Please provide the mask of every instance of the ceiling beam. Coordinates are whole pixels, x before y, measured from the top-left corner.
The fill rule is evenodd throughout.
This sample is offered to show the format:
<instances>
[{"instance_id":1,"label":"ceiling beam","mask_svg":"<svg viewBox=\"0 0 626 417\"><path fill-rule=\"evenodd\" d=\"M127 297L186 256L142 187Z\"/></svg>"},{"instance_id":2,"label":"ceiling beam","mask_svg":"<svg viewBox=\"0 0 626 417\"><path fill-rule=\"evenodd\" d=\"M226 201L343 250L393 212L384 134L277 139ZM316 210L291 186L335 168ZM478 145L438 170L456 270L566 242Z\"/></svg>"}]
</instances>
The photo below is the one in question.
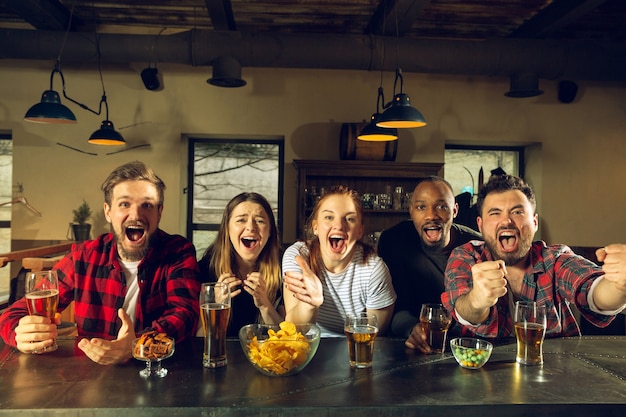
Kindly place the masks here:
<instances>
[{"instance_id":1,"label":"ceiling beam","mask_svg":"<svg viewBox=\"0 0 626 417\"><path fill-rule=\"evenodd\" d=\"M530 19L511 33L510 37L535 38L541 38L562 29L568 25L578 20L607 1L605 0L558 0L551 3Z\"/></svg>"},{"instance_id":2,"label":"ceiling beam","mask_svg":"<svg viewBox=\"0 0 626 417\"><path fill-rule=\"evenodd\" d=\"M367 28L366 33L381 36L401 36L410 30L414 22L431 0L381 0Z\"/></svg>"},{"instance_id":3,"label":"ceiling beam","mask_svg":"<svg viewBox=\"0 0 626 417\"><path fill-rule=\"evenodd\" d=\"M395 67L394 53L402 55L402 69L406 73L452 74L470 76L508 76L519 73L534 73L541 79L559 79L613 81L626 81L626 43L541 40L537 39L496 39L484 41L426 40L396 38L397 48L383 47L393 38L368 35L339 35L311 33L253 33L227 31L195 30L160 37L155 51L154 35L138 35L100 34L98 43L103 64L126 64L136 62L154 61L156 55L160 62L209 67L216 58L225 55L233 56L244 67L334 69L376 71L380 70L393 71ZM83 66L91 62L96 65L93 39L85 34L69 32L67 39L62 31L0 29L0 59L17 59L56 60L58 47L66 41L61 59L65 64L73 62ZM381 55L388 55L381 66L375 65Z\"/></svg>"},{"instance_id":4,"label":"ceiling beam","mask_svg":"<svg viewBox=\"0 0 626 417\"><path fill-rule=\"evenodd\" d=\"M4 7L15 14L38 30L55 30L66 31L71 17L70 11L57 0L2 0ZM72 18L72 26L69 30L74 30L78 22Z\"/></svg>"}]
</instances>

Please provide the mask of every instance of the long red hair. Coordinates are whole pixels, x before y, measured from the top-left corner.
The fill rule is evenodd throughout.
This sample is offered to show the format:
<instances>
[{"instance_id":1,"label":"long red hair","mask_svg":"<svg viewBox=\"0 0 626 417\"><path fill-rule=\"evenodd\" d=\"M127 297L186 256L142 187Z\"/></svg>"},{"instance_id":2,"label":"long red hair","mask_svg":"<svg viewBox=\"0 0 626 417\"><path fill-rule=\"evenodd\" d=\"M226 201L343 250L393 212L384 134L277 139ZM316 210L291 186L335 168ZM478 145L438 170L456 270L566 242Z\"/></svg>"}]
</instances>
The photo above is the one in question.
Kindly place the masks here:
<instances>
[{"instance_id":1,"label":"long red hair","mask_svg":"<svg viewBox=\"0 0 626 417\"><path fill-rule=\"evenodd\" d=\"M359 220L362 225L363 221L363 210L360 197L357 191L351 189L342 185L333 187L323 195L316 203L306 223L305 230L306 234L305 241L309 254L308 259L309 266L314 273L319 277L321 274L322 270L326 269L322 258L319 239L314 233L312 224L319 214L320 208L325 200L333 196L345 196L350 198L353 202ZM357 242L363 249L363 263L367 260L369 256L375 253L374 249L371 245L367 244L362 241Z\"/></svg>"}]
</instances>

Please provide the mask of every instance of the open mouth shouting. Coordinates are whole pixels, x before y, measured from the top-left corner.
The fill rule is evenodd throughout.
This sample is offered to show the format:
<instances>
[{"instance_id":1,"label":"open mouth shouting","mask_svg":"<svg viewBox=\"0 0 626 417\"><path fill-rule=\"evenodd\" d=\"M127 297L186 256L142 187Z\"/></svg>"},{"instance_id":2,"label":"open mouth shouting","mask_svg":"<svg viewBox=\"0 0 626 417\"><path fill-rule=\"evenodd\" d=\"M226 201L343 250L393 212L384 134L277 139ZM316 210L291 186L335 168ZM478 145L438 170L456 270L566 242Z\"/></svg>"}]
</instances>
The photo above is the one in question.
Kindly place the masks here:
<instances>
[{"instance_id":1,"label":"open mouth shouting","mask_svg":"<svg viewBox=\"0 0 626 417\"><path fill-rule=\"evenodd\" d=\"M145 228L141 225L137 225L133 224L134 225L127 225L125 228L125 234L127 239L131 242L140 244L144 238L146 234Z\"/></svg>"},{"instance_id":2,"label":"open mouth shouting","mask_svg":"<svg viewBox=\"0 0 626 417\"><path fill-rule=\"evenodd\" d=\"M341 253L344 248L346 245L346 237L342 235L338 234L334 234L330 236L329 237L329 246L332 252L337 253Z\"/></svg>"},{"instance_id":3,"label":"open mouth shouting","mask_svg":"<svg viewBox=\"0 0 626 417\"><path fill-rule=\"evenodd\" d=\"M424 226L422 230L423 230L423 234L425 239L428 243L437 243L441 241L443 237L443 225L436 223L431 223Z\"/></svg>"},{"instance_id":4,"label":"open mouth shouting","mask_svg":"<svg viewBox=\"0 0 626 417\"><path fill-rule=\"evenodd\" d=\"M244 247L249 250L254 250L260 243L260 239L259 239L255 237L242 237L240 240L243 246Z\"/></svg>"},{"instance_id":5,"label":"open mouth shouting","mask_svg":"<svg viewBox=\"0 0 626 417\"><path fill-rule=\"evenodd\" d=\"M519 234L517 230L513 229L503 229L498 232L498 240L500 248L503 252L508 253L514 252L517 250L519 243Z\"/></svg>"},{"instance_id":6,"label":"open mouth shouting","mask_svg":"<svg viewBox=\"0 0 626 417\"><path fill-rule=\"evenodd\" d=\"M118 250L122 259L126 261L139 261L145 256L149 248L149 241L148 228L142 224L127 224L123 226L123 233L119 236L116 232L116 237L118 244Z\"/></svg>"}]
</instances>

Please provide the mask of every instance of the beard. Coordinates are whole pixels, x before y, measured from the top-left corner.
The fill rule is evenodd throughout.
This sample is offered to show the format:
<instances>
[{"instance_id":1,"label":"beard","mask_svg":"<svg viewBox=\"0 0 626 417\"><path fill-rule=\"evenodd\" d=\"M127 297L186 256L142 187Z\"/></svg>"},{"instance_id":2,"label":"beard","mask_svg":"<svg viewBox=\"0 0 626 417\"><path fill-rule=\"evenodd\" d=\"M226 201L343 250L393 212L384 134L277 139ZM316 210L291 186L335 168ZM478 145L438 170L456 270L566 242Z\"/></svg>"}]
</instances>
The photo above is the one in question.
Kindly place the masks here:
<instances>
[{"instance_id":1,"label":"beard","mask_svg":"<svg viewBox=\"0 0 626 417\"><path fill-rule=\"evenodd\" d=\"M494 260L503 260L506 266L512 266L516 265L527 257L530 251L532 244L532 237L526 237L520 236L517 249L513 252L502 252L498 239L489 238L484 235L485 243Z\"/></svg>"},{"instance_id":2,"label":"beard","mask_svg":"<svg viewBox=\"0 0 626 417\"><path fill-rule=\"evenodd\" d=\"M118 253L122 259L128 261L132 262L136 262L142 260L146 255L150 249L151 243L153 236L148 236L143 245L139 247L127 248L125 245L125 236L118 233L112 229L115 239L117 243L117 247Z\"/></svg>"}]
</instances>

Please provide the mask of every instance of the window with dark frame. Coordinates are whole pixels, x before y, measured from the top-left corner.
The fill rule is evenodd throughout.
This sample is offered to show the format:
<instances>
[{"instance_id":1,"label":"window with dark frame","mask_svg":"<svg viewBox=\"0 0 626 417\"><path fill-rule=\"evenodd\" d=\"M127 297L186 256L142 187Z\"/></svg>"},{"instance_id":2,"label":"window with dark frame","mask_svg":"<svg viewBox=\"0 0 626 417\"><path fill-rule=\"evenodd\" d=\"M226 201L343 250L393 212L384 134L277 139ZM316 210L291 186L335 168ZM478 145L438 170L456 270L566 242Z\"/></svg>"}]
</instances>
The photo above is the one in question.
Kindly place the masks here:
<instances>
[{"instance_id":1,"label":"window with dark frame","mask_svg":"<svg viewBox=\"0 0 626 417\"><path fill-rule=\"evenodd\" d=\"M187 236L195 245L198 259L215 239L226 204L239 193L253 191L263 195L272 206L279 230L282 235L282 223L284 163L284 138L250 139L224 139L216 138L206 139L189 137L187 204Z\"/></svg>"},{"instance_id":2,"label":"window with dark frame","mask_svg":"<svg viewBox=\"0 0 626 417\"><path fill-rule=\"evenodd\" d=\"M444 177L452 185L459 208L459 213L455 222L477 229L475 218L477 214L473 209L480 186L486 182L492 174L503 173L524 177L524 147L510 146L479 146L457 145L445 145L445 154Z\"/></svg>"}]
</instances>

